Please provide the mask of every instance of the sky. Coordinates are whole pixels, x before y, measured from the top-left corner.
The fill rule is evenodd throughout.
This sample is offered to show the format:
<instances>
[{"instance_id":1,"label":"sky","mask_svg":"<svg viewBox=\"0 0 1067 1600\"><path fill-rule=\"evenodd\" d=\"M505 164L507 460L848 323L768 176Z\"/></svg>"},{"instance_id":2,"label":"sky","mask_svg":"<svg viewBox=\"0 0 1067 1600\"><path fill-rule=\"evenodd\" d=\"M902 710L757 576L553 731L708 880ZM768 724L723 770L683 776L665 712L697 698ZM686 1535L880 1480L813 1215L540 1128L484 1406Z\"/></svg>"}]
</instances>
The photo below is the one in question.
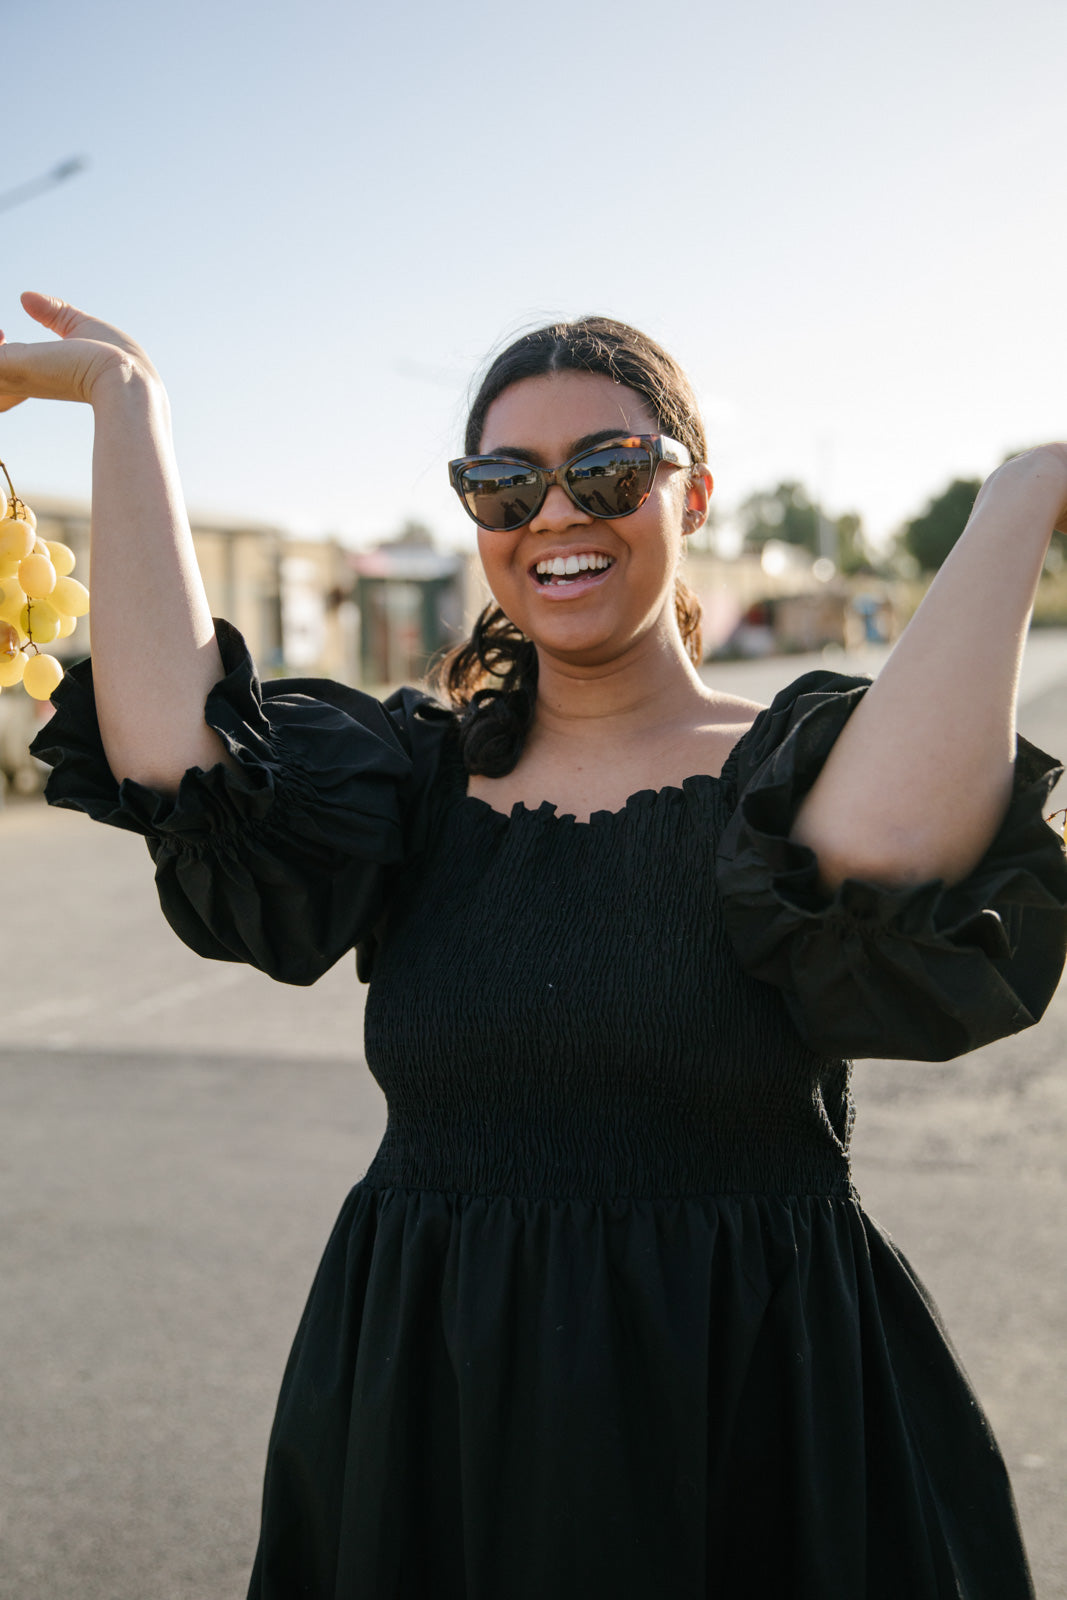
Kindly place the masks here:
<instances>
[{"instance_id":1,"label":"sky","mask_svg":"<svg viewBox=\"0 0 1067 1600\"><path fill-rule=\"evenodd\" d=\"M799 478L833 516L854 509L877 544L957 476L983 478L1009 452L1067 434L1063 65L1067 55L1067 9L1060 0L905 0L876 8L831 0L720 5L706 0L543 0L520 9L474 0L428 4L193 0L148 6L141 0L0 0L8 99L0 157L0 196L76 156L84 171L0 215L0 324L11 341L41 336L17 303L25 287L56 294L128 330L150 354L170 393L185 496L193 514L263 521L366 546L417 517L449 544L472 545L474 529L447 484L446 461L460 452L469 388L489 355L520 330L598 311L633 322L664 344L688 370L703 404L723 528L749 493ZM20 493L89 497L92 417L83 407L32 402L0 416L0 451Z\"/></svg>"}]
</instances>

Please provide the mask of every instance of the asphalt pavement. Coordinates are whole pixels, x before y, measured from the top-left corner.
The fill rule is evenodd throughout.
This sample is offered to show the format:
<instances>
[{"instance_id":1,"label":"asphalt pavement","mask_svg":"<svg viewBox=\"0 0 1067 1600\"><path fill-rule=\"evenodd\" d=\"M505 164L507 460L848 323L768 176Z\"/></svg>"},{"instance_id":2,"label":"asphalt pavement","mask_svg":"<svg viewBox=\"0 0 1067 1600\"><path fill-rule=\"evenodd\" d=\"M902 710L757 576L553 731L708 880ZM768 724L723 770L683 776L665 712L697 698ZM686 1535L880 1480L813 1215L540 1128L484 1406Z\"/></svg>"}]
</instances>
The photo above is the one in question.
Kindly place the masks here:
<instances>
[{"instance_id":1,"label":"asphalt pavement","mask_svg":"<svg viewBox=\"0 0 1067 1600\"><path fill-rule=\"evenodd\" d=\"M28 801L0 812L0 880L3 884L0 1219L0 1598L14 1600L242 1600L255 1542L261 1469L279 1379L316 1262L345 1193L370 1162L385 1122L384 1100L362 1062L362 993L347 959L310 990L285 988L243 968L199 961L174 938L160 916L144 844L134 837ZM1064 1283L1067 983L1039 1027L947 1064L859 1063L855 1175L867 1209L895 1239L931 1292L996 1431L1011 1472L1041 1600L1067 1600L1067 1290ZM1021 686L1020 731L1045 748L1067 756L1067 632L1032 636ZM876 675L885 651L729 665L708 669L724 688L761 701L810 666Z\"/></svg>"}]
</instances>

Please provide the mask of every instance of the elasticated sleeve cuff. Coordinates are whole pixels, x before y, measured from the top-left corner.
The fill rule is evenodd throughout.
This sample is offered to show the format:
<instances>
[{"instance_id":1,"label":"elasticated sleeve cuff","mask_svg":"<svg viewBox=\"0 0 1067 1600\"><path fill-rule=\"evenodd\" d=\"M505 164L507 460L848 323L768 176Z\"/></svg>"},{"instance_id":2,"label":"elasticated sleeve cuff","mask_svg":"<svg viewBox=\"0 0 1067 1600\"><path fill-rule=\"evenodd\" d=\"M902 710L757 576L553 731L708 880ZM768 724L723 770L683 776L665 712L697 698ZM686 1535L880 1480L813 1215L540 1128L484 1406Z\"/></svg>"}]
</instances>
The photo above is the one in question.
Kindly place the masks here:
<instances>
[{"instance_id":1,"label":"elasticated sleeve cuff","mask_svg":"<svg viewBox=\"0 0 1067 1600\"><path fill-rule=\"evenodd\" d=\"M204 721L218 733L236 764L188 769L172 796L128 779L117 783L108 765L98 728L90 661L69 671L54 695L55 714L34 742L33 753L53 767L45 792L48 803L82 811L98 821L140 833L148 842L164 914L182 939L205 957L249 962L285 982L311 983L370 930L382 910L387 869L404 859L411 833L409 812L418 797L420 760L425 765L449 715L413 690L405 690L385 705L359 691L324 680L280 680L261 686L243 639L228 623L215 623L225 674L207 696Z\"/></svg>"},{"instance_id":2,"label":"elasticated sleeve cuff","mask_svg":"<svg viewBox=\"0 0 1067 1600\"><path fill-rule=\"evenodd\" d=\"M802 677L762 712L737 753L735 810L718 848L717 881L732 942L746 971L780 988L796 1026L808 1044L823 1056L946 1060L1029 1026L1041 1017L1059 981L1067 948L1067 861L1060 836L1043 819L1049 793L1064 769L1055 759L1019 736L1012 794L1006 814L986 854L967 878L950 886L941 880L903 887L888 887L847 878L831 897L819 887L816 854L788 837L797 811L869 681L819 671Z\"/></svg>"}]
</instances>

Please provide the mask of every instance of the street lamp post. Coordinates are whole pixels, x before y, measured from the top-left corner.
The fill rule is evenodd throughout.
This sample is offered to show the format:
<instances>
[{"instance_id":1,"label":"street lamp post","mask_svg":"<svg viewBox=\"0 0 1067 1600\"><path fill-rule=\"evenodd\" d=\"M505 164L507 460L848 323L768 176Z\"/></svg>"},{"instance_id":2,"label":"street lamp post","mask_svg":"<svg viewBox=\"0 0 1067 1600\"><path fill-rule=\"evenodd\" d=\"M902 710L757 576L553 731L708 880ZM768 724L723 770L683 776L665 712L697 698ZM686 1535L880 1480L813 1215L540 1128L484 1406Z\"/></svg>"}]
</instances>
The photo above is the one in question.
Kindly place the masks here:
<instances>
[{"instance_id":1,"label":"street lamp post","mask_svg":"<svg viewBox=\"0 0 1067 1600\"><path fill-rule=\"evenodd\" d=\"M71 157L60 163L41 176L0 194L0 211L7 210L42 193L84 170L87 164L82 157Z\"/></svg>"}]
</instances>

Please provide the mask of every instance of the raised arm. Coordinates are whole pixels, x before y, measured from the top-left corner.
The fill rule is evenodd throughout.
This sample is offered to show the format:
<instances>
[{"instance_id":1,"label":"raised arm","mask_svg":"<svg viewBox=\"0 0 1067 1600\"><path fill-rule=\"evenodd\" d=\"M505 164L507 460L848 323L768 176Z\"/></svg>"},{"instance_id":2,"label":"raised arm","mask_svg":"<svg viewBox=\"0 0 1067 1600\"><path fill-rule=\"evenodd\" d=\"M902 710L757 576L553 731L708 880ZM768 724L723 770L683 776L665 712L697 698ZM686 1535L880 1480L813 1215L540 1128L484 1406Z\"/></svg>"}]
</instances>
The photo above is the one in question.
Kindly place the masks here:
<instances>
[{"instance_id":1,"label":"raised arm","mask_svg":"<svg viewBox=\"0 0 1067 1600\"><path fill-rule=\"evenodd\" d=\"M986 852L1004 815L1012 786L1017 686L1024 644L1038 582L1053 530L1067 528L1067 444L1050 444L1010 460L989 478L979 494L969 523L878 677L841 732L821 772L796 814L791 837L816 851L821 885L831 892L848 876L893 885L943 879L950 884L966 877Z\"/></svg>"},{"instance_id":2,"label":"raised arm","mask_svg":"<svg viewBox=\"0 0 1067 1600\"><path fill-rule=\"evenodd\" d=\"M204 700L223 673L206 596L195 556L171 441L169 405L158 375L144 351L123 333L50 296L24 294L23 308L60 340L25 344L0 342L0 411L29 398L76 400L92 405L95 419L91 564L93 672L101 737L115 779L133 778L163 792L174 792L185 769L230 760L219 737L203 721Z\"/></svg>"}]
</instances>

